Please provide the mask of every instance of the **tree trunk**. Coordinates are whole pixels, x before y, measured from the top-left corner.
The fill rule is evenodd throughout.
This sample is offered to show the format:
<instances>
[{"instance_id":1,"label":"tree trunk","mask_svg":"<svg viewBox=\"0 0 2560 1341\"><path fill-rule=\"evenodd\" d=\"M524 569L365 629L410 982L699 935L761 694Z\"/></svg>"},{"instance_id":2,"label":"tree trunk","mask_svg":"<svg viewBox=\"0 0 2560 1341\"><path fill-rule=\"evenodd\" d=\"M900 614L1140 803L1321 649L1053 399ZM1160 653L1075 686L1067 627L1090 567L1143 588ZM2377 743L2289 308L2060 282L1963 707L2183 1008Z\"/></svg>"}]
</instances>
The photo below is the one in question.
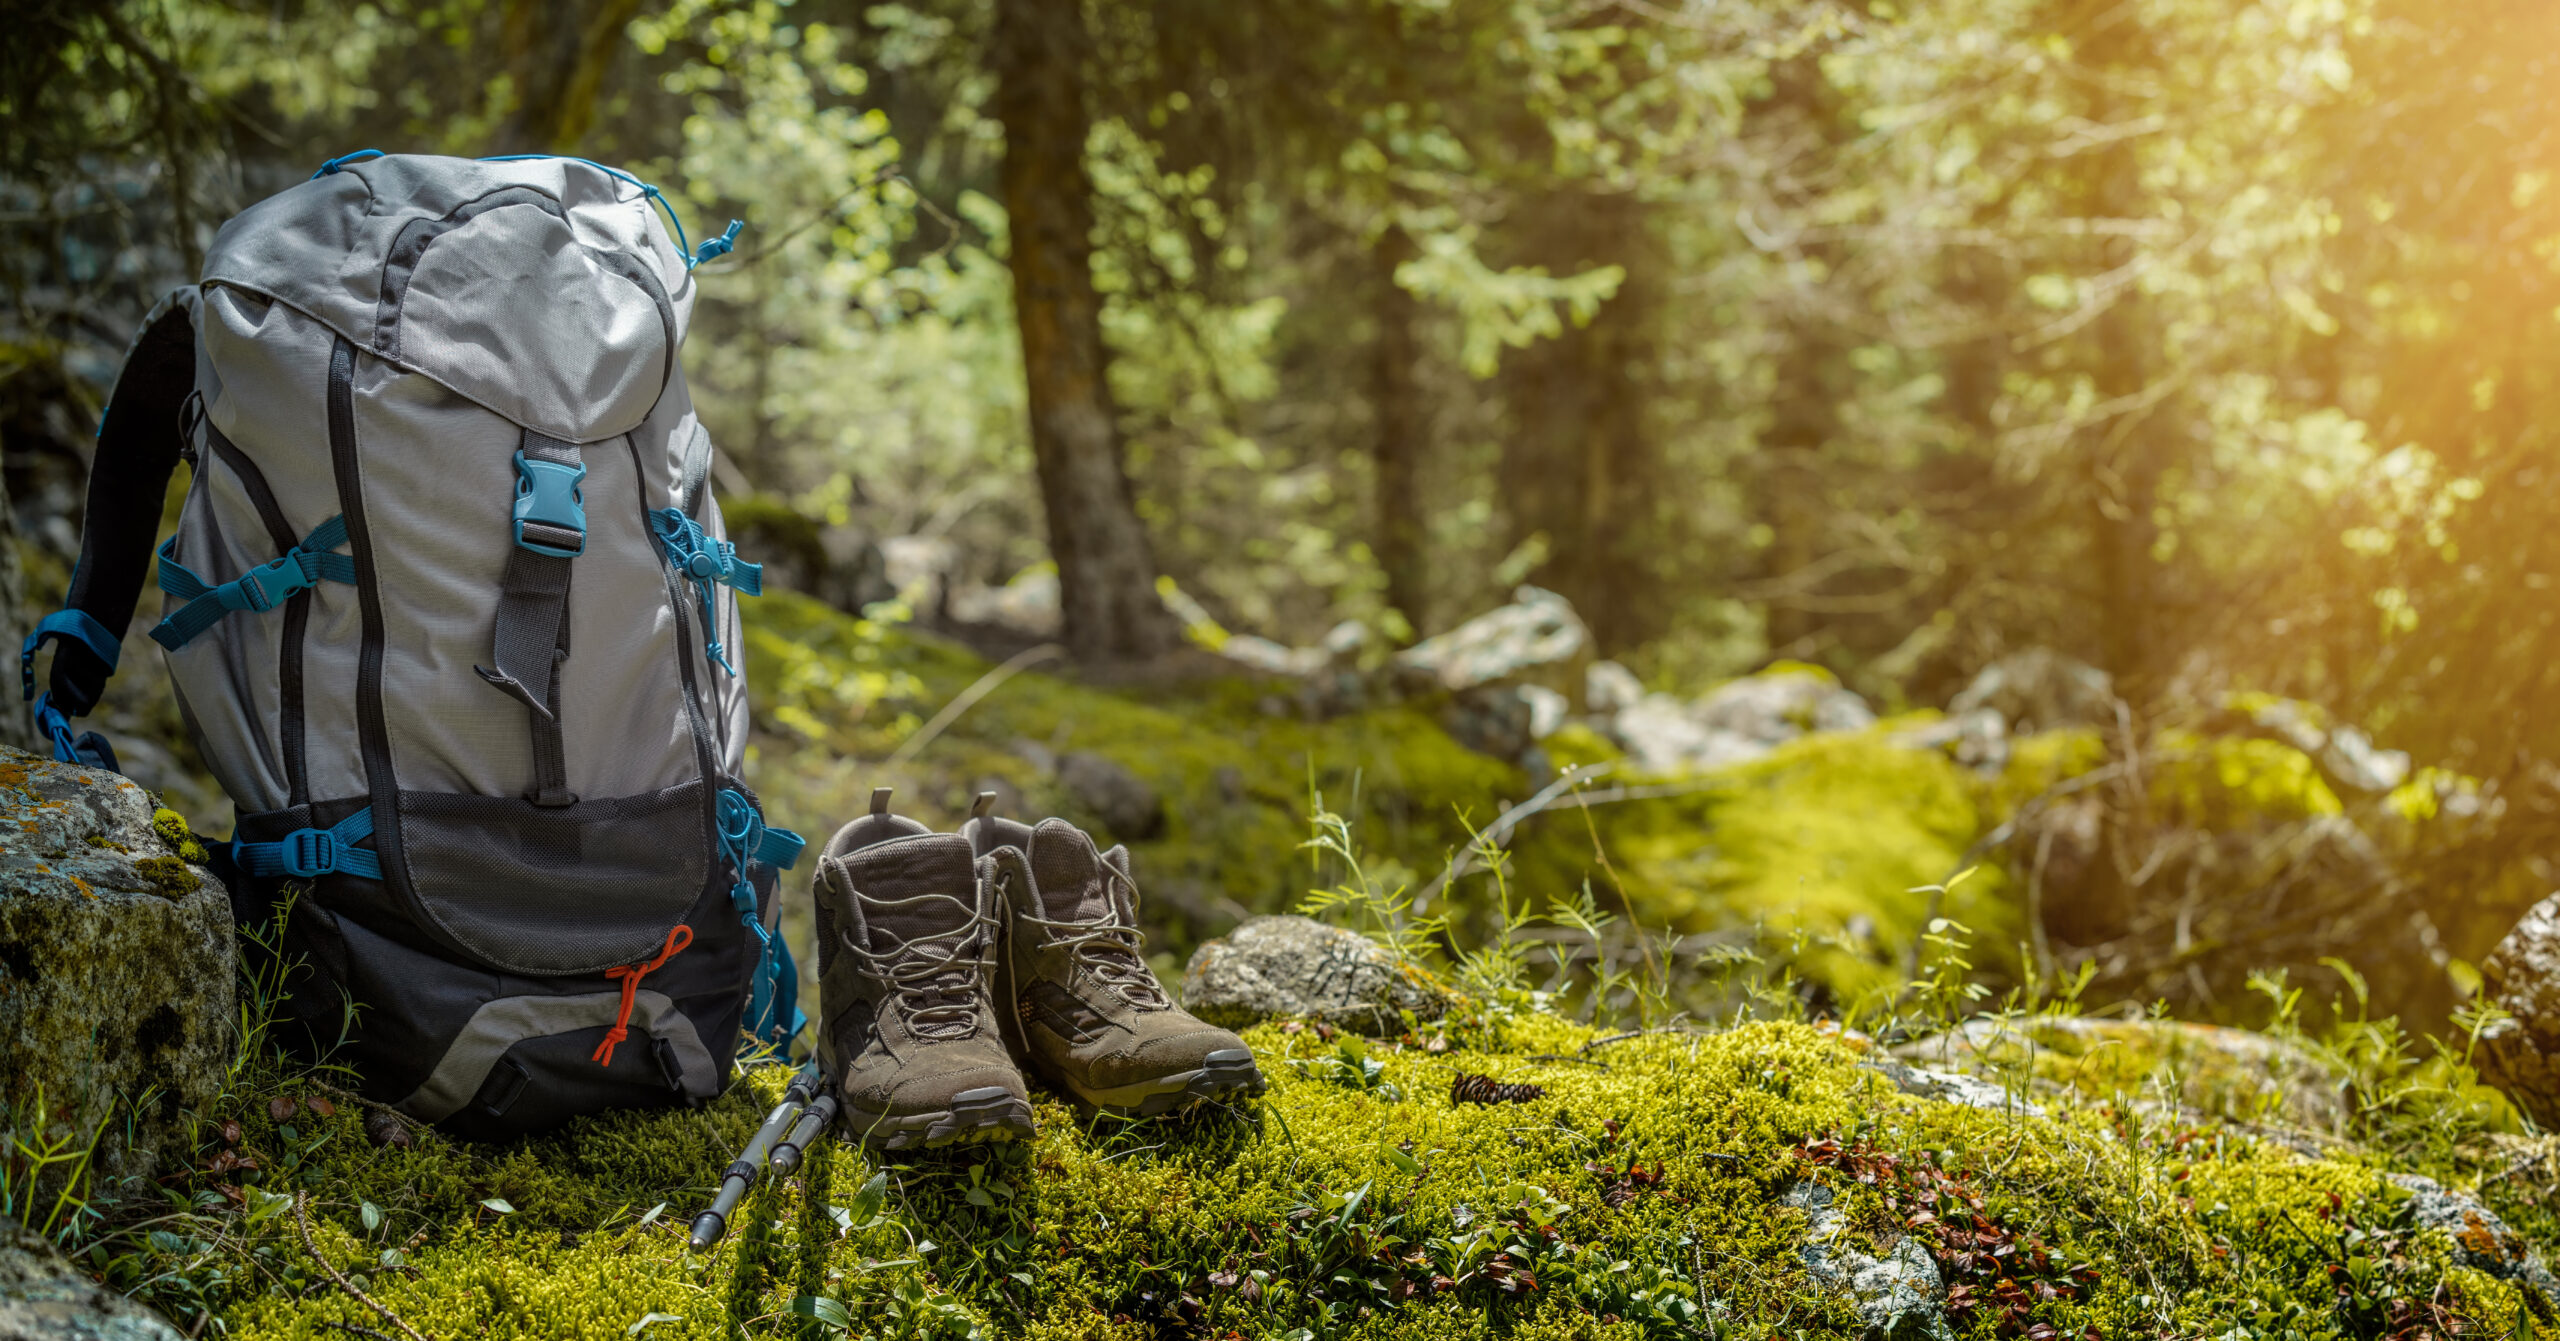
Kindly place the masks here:
<instances>
[{"instance_id":1,"label":"tree trunk","mask_svg":"<svg viewBox=\"0 0 2560 1341\"><path fill-rule=\"evenodd\" d=\"M1516 542L1544 533L1551 555L1531 579L1564 595L1584 617L1603 656L1647 642L1664 629L1670 607L1664 572L1673 556L1660 503L1668 467L1645 413L1653 402L1658 282L1663 266L1642 204L1630 196L1560 193L1532 208L1522 251L1562 274L1610 263L1625 267L1626 281L1589 324L1540 341L1512 357L1504 379L1512 424L1499 467L1501 492Z\"/></svg>"},{"instance_id":2,"label":"tree trunk","mask_svg":"<svg viewBox=\"0 0 2560 1341\"><path fill-rule=\"evenodd\" d=\"M1841 406L1852 392L1845 341L1830 309L1832 287L1841 283L1840 246L1819 241L1803 249L1822 279L1794 279L1783 296L1785 346L1775 369L1770 424L1757 443L1749 474L1756 517L1769 536L1758 567L1766 598L1767 643L1775 654L1799 658L1813 656L1828 629L1818 601L1824 582L1814 568L1827 549L1830 511L1824 492L1826 458L1832 456L1842 434ZM1818 162L1829 159L1846 137L1838 94L1822 72L1817 53L1806 53L1772 68L1772 95L1762 115L1772 121L1774 144Z\"/></svg>"},{"instance_id":3,"label":"tree trunk","mask_svg":"<svg viewBox=\"0 0 2560 1341\"><path fill-rule=\"evenodd\" d=\"M1396 268L1417 254L1411 238L1401 227L1390 223L1375 248L1377 337L1373 351L1371 399L1374 422L1375 553L1385 578L1387 603L1402 614L1417 636L1424 634L1427 621L1427 541L1420 484L1421 465L1427 448L1428 419L1416 373L1418 307L1413 295L1395 282Z\"/></svg>"},{"instance_id":4,"label":"tree trunk","mask_svg":"<svg viewBox=\"0 0 2560 1341\"><path fill-rule=\"evenodd\" d=\"M1779 362L1770 428L1754 454L1755 510L1771 538L1762 555L1761 574L1770 595L1766 603L1767 640L1773 653L1800 658L1812 655L1826 625L1813 601L1821 584L1811 571L1823 554L1828 511L1823 495L1823 461L1842 431L1838 406L1846 395L1845 357L1820 314L1802 311L1790 322L1789 347Z\"/></svg>"},{"instance_id":5,"label":"tree trunk","mask_svg":"<svg viewBox=\"0 0 2560 1341\"><path fill-rule=\"evenodd\" d=\"M516 105L499 137L513 152L567 152L576 148L589 129L602 82L623 47L623 32L640 8L640 0L508 0L502 20Z\"/></svg>"},{"instance_id":6,"label":"tree trunk","mask_svg":"<svg viewBox=\"0 0 2560 1341\"><path fill-rule=\"evenodd\" d=\"M2081 462L2091 530L2091 561L2098 591L2099 655L2120 696L2139 705L2157 685L2167 634L2166 592L2154 550L2161 535L2154 515L2175 427L2161 405L2116 414L2090 427ZM2158 329L2150 308L2138 287L2128 285L2093 322L2095 386L2101 403L2131 401L2146 392L2157 374ZM2098 75L2092 121L2105 126L2131 120L2143 111L2115 88L2123 72L2152 70L2152 44L2131 7L2107 4L2092 13L2082 59ZM2148 215L2135 136L2123 136L2090 153L2085 189L2086 212L2096 219L2136 219ZM2117 234L2103 239L2096 253L2099 272L2119 271L2137 259L2140 242Z\"/></svg>"},{"instance_id":7,"label":"tree trunk","mask_svg":"<svg viewBox=\"0 0 2560 1341\"><path fill-rule=\"evenodd\" d=\"M1088 37L1079 0L997 0L993 37L994 106L1007 138L1000 183L1009 220L1011 273L1027 383L1031 436L1053 557L1058 565L1066 641L1080 659L1117 659L1150 656L1173 647L1179 633L1154 588L1156 572L1125 469L1091 269L1091 187L1082 158L1089 125L1082 85Z\"/></svg>"}]
</instances>

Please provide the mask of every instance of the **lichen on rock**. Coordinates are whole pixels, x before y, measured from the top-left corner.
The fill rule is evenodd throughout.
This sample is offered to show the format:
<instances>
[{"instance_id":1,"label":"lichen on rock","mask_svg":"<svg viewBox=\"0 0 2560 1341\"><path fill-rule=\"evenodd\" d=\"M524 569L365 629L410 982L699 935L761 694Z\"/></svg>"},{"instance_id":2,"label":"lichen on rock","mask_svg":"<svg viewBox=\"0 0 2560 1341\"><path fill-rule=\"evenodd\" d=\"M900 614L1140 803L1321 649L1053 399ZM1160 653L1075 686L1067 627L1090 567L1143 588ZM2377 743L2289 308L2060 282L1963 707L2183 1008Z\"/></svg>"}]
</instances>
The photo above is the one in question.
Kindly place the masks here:
<instances>
[{"instance_id":1,"label":"lichen on rock","mask_svg":"<svg viewBox=\"0 0 2560 1341\"><path fill-rule=\"evenodd\" d=\"M155 1170L165 1149L184 1136L186 1114L210 1109L231 1059L236 955L229 900L208 874L170 846L149 793L113 773L0 749L0 984L0 1083L12 1132L27 1140L66 1134L98 1142L90 1171L94 1193L112 1196Z\"/></svg>"}]
</instances>

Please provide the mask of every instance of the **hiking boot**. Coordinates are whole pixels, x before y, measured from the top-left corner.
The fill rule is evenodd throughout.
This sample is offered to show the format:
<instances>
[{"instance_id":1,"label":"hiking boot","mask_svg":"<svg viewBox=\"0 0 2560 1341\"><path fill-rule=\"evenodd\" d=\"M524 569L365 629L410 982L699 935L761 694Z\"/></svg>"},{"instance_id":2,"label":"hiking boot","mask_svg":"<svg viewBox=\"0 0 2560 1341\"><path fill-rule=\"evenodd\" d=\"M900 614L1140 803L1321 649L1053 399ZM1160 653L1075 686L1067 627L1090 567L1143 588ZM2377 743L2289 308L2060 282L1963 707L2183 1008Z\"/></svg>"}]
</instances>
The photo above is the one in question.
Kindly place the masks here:
<instances>
[{"instance_id":1,"label":"hiking boot","mask_svg":"<svg viewBox=\"0 0 2560 1341\"><path fill-rule=\"evenodd\" d=\"M998 996L1011 1004L1007 1037L1036 1070L1093 1107L1121 1116L1155 1117L1207 1101L1261 1094L1266 1086L1249 1049L1234 1033L1205 1024L1173 1004L1141 957L1135 891L1125 847L1099 852L1088 834L1063 820L1049 818L1035 827L986 815L982 796L978 816L962 827L974 850L992 866L1007 931L998 963Z\"/></svg>"},{"instance_id":2,"label":"hiking boot","mask_svg":"<svg viewBox=\"0 0 2560 1341\"><path fill-rule=\"evenodd\" d=\"M1002 929L994 892L980 874L967 837L932 833L919 823L888 813L888 789L873 794L871 813L844 826L823 849L815 884L823 1024L818 1041L821 1066L841 1092L842 1121L853 1135L889 1150L1031 1136L1035 1129L1027 1089L1005 1044L991 995L994 960Z\"/></svg>"}]
</instances>

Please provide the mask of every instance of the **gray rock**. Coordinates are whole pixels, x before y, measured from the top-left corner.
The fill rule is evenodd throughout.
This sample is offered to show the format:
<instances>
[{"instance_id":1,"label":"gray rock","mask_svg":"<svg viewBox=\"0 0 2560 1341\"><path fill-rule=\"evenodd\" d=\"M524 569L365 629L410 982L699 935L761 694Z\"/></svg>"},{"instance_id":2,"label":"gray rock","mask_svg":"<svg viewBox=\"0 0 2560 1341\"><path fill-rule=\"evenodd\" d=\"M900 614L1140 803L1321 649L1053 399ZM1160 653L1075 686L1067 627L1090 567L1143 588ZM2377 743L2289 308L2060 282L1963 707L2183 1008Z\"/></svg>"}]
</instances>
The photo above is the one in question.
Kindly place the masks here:
<instances>
[{"instance_id":1,"label":"gray rock","mask_svg":"<svg viewBox=\"0 0 2560 1341\"><path fill-rule=\"evenodd\" d=\"M2409 1195L2412 1216L2419 1228L2443 1234L2450 1241L2454 1264L2474 1268L2497 1278L2522 1281L2541 1292L2549 1300L2560 1304L2560 1283L2526 1241L2474 1195L2447 1188L2421 1175L2387 1174L2386 1180Z\"/></svg>"},{"instance_id":2,"label":"gray rock","mask_svg":"<svg viewBox=\"0 0 2560 1341\"><path fill-rule=\"evenodd\" d=\"M2509 1016L2483 1031L2475 1055L2479 1071L2546 1130L2560 1127L2560 894L2551 895L2534 905L2481 963L2484 996Z\"/></svg>"},{"instance_id":3,"label":"gray rock","mask_svg":"<svg viewBox=\"0 0 2560 1341\"><path fill-rule=\"evenodd\" d=\"M2409 778L2413 760L2406 751L2378 749L2360 728L2347 724L2324 726L2325 715L2312 705L2280 699L2257 704L2250 712L2251 725L2316 758L2327 778L2349 789L2374 793L2391 791Z\"/></svg>"},{"instance_id":4,"label":"gray rock","mask_svg":"<svg viewBox=\"0 0 2560 1341\"><path fill-rule=\"evenodd\" d=\"M1455 694L1441 714L1441 723L1452 739L1471 750L1500 759L1518 760L1534 742L1535 708L1520 686L1486 685Z\"/></svg>"},{"instance_id":5,"label":"gray rock","mask_svg":"<svg viewBox=\"0 0 2560 1341\"><path fill-rule=\"evenodd\" d=\"M1513 691L1529 710L1528 733L1532 740L1543 740L1561 728L1570 712L1570 701L1560 692L1541 685L1523 685Z\"/></svg>"},{"instance_id":6,"label":"gray rock","mask_svg":"<svg viewBox=\"0 0 2560 1341\"><path fill-rule=\"evenodd\" d=\"M0 1218L0 1341L180 1341L182 1334L153 1311L97 1283L66 1260L47 1241L13 1221Z\"/></svg>"},{"instance_id":7,"label":"gray rock","mask_svg":"<svg viewBox=\"0 0 2560 1341\"><path fill-rule=\"evenodd\" d=\"M1741 678L1722 684L1699 699L1693 708L1695 717L1709 729L1727 731L1765 745L1775 745L1795 738L1817 724L1827 705L1844 696L1855 704L1855 710L1833 709L1834 716L1864 717L1858 725L1871 724L1875 718L1862 702L1822 674L1798 670L1781 670Z\"/></svg>"},{"instance_id":8,"label":"gray rock","mask_svg":"<svg viewBox=\"0 0 2560 1341\"><path fill-rule=\"evenodd\" d=\"M2377 748L2360 728L2342 724L2330 731L2327 746L2320 754L2320 762L2331 777L2351 787L2368 792L2388 792L2402 785L2410 776L2413 760L2409 752Z\"/></svg>"},{"instance_id":9,"label":"gray rock","mask_svg":"<svg viewBox=\"0 0 2560 1341\"><path fill-rule=\"evenodd\" d=\"M1638 769L1655 772L1704 771L1751 762L1771 752L1769 744L1700 722L1687 703L1665 694L1652 693L1619 712L1612 725L1612 734Z\"/></svg>"},{"instance_id":10,"label":"gray rock","mask_svg":"<svg viewBox=\"0 0 2560 1341\"><path fill-rule=\"evenodd\" d=\"M1046 638L1057 637L1063 626L1061 585L1057 573L1045 565L1024 570L1001 587L955 584L949 587L945 611L951 619L963 624L997 628L1023 637Z\"/></svg>"},{"instance_id":11,"label":"gray rock","mask_svg":"<svg viewBox=\"0 0 2560 1341\"><path fill-rule=\"evenodd\" d=\"M1585 710L1594 715L1607 716L1616 714L1634 705L1645 696L1644 686L1634 673L1613 659L1593 662L1586 670L1583 701Z\"/></svg>"},{"instance_id":12,"label":"gray rock","mask_svg":"<svg viewBox=\"0 0 2560 1341\"><path fill-rule=\"evenodd\" d=\"M1804 1211L1808 1218L1807 1243L1799 1252L1810 1275L1821 1285L1849 1293L1868 1337L1892 1341L1911 1341L1952 1336L1943 1316L1944 1282L1927 1248L1916 1236L1903 1236L1881 1259L1846 1243L1847 1217L1829 1188L1810 1180L1799 1180L1781 1197L1781 1204Z\"/></svg>"},{"instance_id":13,"label":"gray rock","mask_svg":"<svg viewBox=\"0 0 2560 1341\"><path fill-rule=\"evenodd\" d=\"M1894 732L1889 738L1892 743L1911 749L1944 751L1955 760L1986 775L1997 775L2005 766L2011 753L2006 722L1995 709L1977 708Z\"/></svg>"},{"instance_id":14,"label":"gray rock","mask_svg":"<svg viewBox=\"0 0 2560 1341\"><path fill-rule=\"evenodd\" d=\"M1403 1031L1402 1011L1424 1021L1441 1017L1453 1002L1452 994L1424 970L1404 962L1384 946L1364 936L1299 916L1264 916L1249 920L1225 937L1203 943L1189 962L1179 994L1185 1008L1205 1020L1235 1029L1273 1018L1305 1017L1373 1036L1391 1036Z\"/></svg>"},{"instance_id":15,"label":"gray rock","mask_svg":"<svg viewBox=\"0 0 2560 1341\"><path fill-rule=\"evenodd\" d=\"M1321 648L1292 648L1270 639L1250 634L1232 634L1218 648L1219 654L1250 669L1271 675L1300 676L1312 675L1325 668L1329 659Z\"/></svg>"},{"instance_id":16,"label":"gray rock","mask_svg":"<svg viewBox=\"0 0 2560 1341\"><path fill-rule=\"evenodd\" d=\"M1102 824L1112 838L1125 842L1142 842L1161 835L1165 821L1162 798L1155 788L1119 762L1094 752L1074 751L1058 759L1057 779L1075 804Z\"/></svg>"},{"instance_id":17,"label":"gray rock","mask_svg":"<svg viewBox=\"0 0 2560 1341\"><path fill-rule=\"evenodd\" d=\"M1400 674L1419 684L1454 691L1535 676L1555 678L1586 654L1591 635L1564 597L1529 585L1515 591L1514 603L1487 612L1401 652L1393 661Z\"/></svg>"},{"instance_id":18,"label":"gray rock","mask_svg":"<svg viewBox=\"0 0 2560 1341\"><path fill-rule=\"evenodd\" d=\"M1951 717L1986 708L1997 711L2015 734L2022 735L2072 725L2113 725L2117 701L2106 672L2044 648L2031 648L2005 656L1987 666L1947 706Z\"/></svg>"},{"instance_id":19,"label":"gray rock","mask_svg":"<svg viewBox=\"0 0 2560 1341\"><path fill-rule=\"evenodd\" d=\"M1925 1099L1996 1111L2042 1117L2044 1108L1988 1080L1958 1072L1935 1070L1914 1065L1886 1055L1866 1063L1867 1067L1882 1075L1902 1093Z\"/></svg>"},{"instance_id":20,"label":"gray rock","mask_svg":"<svg viewBox=\"0 0 2560 1341\"><path fill-rule=\"evenodd\" d=\"M232 1044L236 952L228 896L207 870L186 861L170 839L192 843L173 814L169 837L154 827L154 798L119 775L0 749L0 969L0 1095L14 1113L32 1106L37 1097L82 1139L104 1128L92 1174L93 1194L113 1197L125 1180L149 1177L165 1147L184 1148L187 1114L208 1110L220 1091Z\"/></svg>"},{"instance_id":21,"label":"gray rock","mask_svg":"<svg viewBox=\"0 0 2560 1341\"><path fill-rule=\"evenodd\" d=\"M2236 1122L2294 1128L2329 1137L2342 1133L2347 1117L2346 1078L2317 1056L2290 1042L2252 1031L2201 1023L2066 1016L2036 1016L2019 1018L1976 1018L1957 1028L1896 1046L1892 1053L1901 1060L1960 1073L2003 1075L2024 1071L2050 1089L2094 1063L2116 1072L2175 1074L2180 1085L2178 1102L2187 1108Z\"/></svg>"}]
</instances>

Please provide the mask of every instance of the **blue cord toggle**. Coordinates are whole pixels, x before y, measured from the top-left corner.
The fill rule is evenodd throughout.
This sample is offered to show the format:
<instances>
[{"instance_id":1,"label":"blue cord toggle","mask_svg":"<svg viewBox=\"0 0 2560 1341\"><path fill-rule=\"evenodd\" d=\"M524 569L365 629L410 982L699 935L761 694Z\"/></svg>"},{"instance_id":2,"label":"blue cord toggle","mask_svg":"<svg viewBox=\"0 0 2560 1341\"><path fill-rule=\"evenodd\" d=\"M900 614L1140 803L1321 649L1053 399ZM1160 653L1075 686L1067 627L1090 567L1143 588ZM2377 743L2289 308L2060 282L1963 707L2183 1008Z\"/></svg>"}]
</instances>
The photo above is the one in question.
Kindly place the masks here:
<instances>
[{"instance_id":1,"label":"blue cord toggle","mask_svg":"<svg viewBox=\"0 0 2560 1341\"><path fill-rule=\"evenodd\" d=\"M346 167L358 162L386 157L380 149L367 148L325 161L313 175L312 180L336 174Z\"/></svg>"},{"instance_id":2,"label":"blue cord toggle","mask_svg":"<svg viewBox=\"0 0 2560 1341\"><path fill-rule=\"evenodd\" d=\"M338 872L379 880L383 875L377 852L353 846L375 833L369 805L327 829L308 828L295 831L272 843L246 843L235 840L231 845L234 860L241 870L255 876L286 875L305 878Z\"/></svg>"},{"instance_id":3,"label":"blue cord toggle","mask_svg":"<svg viewBox=\"0 0 2560 1341\"><path fill-rule=\"evenodd\" d=\"M580 483L586 473L586 466L527 459L520 450L514 455L519 477L513 509L515 542L533 553L574 559L583 552L587 532Z\"/></svg>"},{"instance_id":4,"label":"blue cord toggle","mask_svg":"<svg viewBox=\"0 0 2560 1341\"><path fill-rule=\"evenodd\" d=\"M743 227L743 221L732 219L723 235L707 240L697 248L688 262L689 268L732 252L737 238Z\"/></svg>"},{"instance_id":5,"label":"blue cord toggle","mask_svg":"<svg viewBox=\"0 0 2560 1341\"><path fill-rule=\"evenodd\" d=\"M785 1046L806 1022L794 1001L796 977L785 942L765 928L758 914L755 890L747 875L749 864L759 862L781 871L793 868L807 843L797 832L768 826L752 801L737 788L724 788L718 795L719 842L724 855L738 875L729 896L744 925L756 934L762 947L746 1027L762 1041ZM788 1011L788 1023L777 1017Z\"/></svg>"},{"instance_id":6,"label":"blue cord toggle","mask_svg":"<svg viewBox=\"0 0 2560 1341\"><path fill-rule=\"evenodd\" d=\"M710 659L728 674L736 675L719 640L714 587L725 584L745 596L761 595L761 565L737 559L734 544L711 538L702 526L677 508L664 508L650 513L652 527L674 566L695 584L703 606L706 648Z\"/></svg>"}]
</instances>

